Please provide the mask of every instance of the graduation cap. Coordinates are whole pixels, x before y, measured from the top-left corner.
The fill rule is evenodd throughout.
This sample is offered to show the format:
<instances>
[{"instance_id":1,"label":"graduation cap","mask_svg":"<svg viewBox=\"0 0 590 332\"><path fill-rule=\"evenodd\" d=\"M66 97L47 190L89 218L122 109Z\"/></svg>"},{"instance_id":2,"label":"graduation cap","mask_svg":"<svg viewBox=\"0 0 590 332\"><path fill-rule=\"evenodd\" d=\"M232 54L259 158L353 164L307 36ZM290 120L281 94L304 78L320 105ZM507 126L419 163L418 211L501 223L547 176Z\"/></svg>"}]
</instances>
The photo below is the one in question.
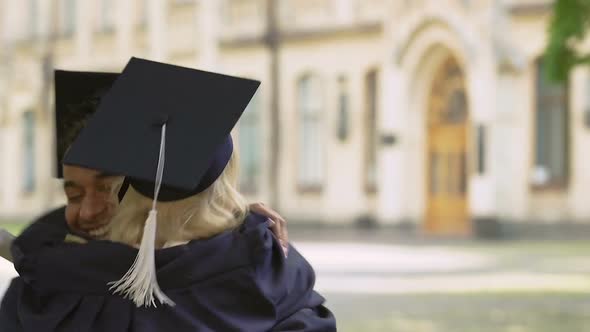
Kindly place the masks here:
<instances>
[{"instance_id":1,"label":"graduation cap","mask_svg":"<svg viewBox=\"0 0 590 332\"><path fill-rule=\"evenodd\" d=\"M63 178L63 172L62 161L66 151L70 146L84 125L87 120L95 111L102 96L110 87L120 74L117 73L54 70L55 104L56 160L56 178Z\"/></svg>"},{"instance_id":2,"label":"graduation cap","mask_svg":"<svg viewBox=\"0 0 590 332\"><path fill-rule=\"evenodd\" d=\"M74 142L64 158L64 163L100 170L109 174L124 175L138 192L153 199L152 209L147 218L138 255L133 265L122 279L112 283L111 289L131 299L139 306L155 305L155 298L165 304L174 304L159 288L155 274L154 252L157 217L157 202L182 199L202 192L220 176L230 159L233 149L230 133L259 86L260 82L252 80L166 64L132 57L122 73L102 100L96 112Z\"/></svg>"}]
</instances>

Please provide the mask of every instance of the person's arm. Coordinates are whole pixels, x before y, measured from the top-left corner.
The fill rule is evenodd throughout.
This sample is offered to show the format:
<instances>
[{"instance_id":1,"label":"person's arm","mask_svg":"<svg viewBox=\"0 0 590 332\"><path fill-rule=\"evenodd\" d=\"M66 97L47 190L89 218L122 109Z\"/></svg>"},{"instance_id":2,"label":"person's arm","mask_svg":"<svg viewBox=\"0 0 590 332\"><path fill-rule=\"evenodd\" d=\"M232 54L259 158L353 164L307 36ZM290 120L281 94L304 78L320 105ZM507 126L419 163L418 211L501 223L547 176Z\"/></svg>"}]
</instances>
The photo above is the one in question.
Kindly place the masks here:
<instances>
[{"instance_id":1,"label":"person's arm","mask_svg":"<svg viewBox=\"0 0 590 332\"><path fill-rule=\"evenodd\" d=\"M277 275L282 275L282 278L275 279L274 293L281 296L275 297L277 306L277 316L278 320L270 331L275 332L289 331L292 332L333 332L337 331L336 324L336 320L333 313L325 306L325 299L313 289L315 284L315 273L307 261L293 248L289 256L285 260L283 268L275 268L273 272ZM275 259L275 266L279 265Z\"/></svg>"},{"instance_id":2,"label":"person's arm","mask_svg":"<svg viewBox=\"0 0 590 332\"><path fill-rule=\"evenodd\" d=\"M271 223L270 228L274 235L276 236L280 243L284 253L286 257L288 253L288 235L286 223L287 223L285 219L275 211L271 209L265 205L261 202L257 202L249 205L250 210L258 214L268 217Z\"/></svg>"},{"instance_id":3,"label":"person's arm","mask_svg":"<svg viewBox=\"0 0 590 332\"><path fill-rule=\"evenodd\" d=\"M12 255L10 251L10 248L15 236L13 235L9 232L4 229L0 229L0 256L6 259L11 262L13 261Z\"/></svg>"},{"instance_id":4,"label":"person's arm","mask_svg":"<svg viewBox=\"0 0 590 332\"><path fill-rule=\"evenodd\" d=\"M325 299L314 290L315 282L315 272L310 264L294 247L290 248L288 257L284 257L277 239L272 236L268 236L268 231L260 244L256 245L260 254L255 256L254 272L256 277L257 286L274 305L275 323L269 331L276 332L286 331L295 332L329 332L336 331L336 320L332 312L324 305Z\"/></svg>"}]
</instances>

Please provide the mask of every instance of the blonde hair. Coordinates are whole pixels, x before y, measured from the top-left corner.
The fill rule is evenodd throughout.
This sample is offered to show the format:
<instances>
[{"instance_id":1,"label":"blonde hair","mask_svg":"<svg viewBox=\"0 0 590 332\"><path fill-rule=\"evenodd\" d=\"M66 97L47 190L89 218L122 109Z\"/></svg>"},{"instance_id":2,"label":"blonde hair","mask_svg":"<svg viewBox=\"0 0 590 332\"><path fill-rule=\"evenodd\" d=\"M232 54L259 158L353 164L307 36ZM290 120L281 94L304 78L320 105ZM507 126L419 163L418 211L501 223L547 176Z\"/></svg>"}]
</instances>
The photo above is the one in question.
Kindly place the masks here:
<instances>
[{"instance_id":1,"label":"blonde hair","mask_svg":"<svg viewBox=\"0 0 590 332\"><path fill-rule=\"evenodd\" d=\"M238 174L238 157L235 149L228 164L218 179L206 190L196 195L177 201L157 203L158 217L156 240L156 247L159 248L168 246L174 243L209 237L240 225L248 213L248 206L245 199L236 189ZM111 222L111 229L107 238L112 241L122 242L134 246L140 245L144 224L152 204L152 199L141 195L130 185Z\"/></svg>"}]
</instances>

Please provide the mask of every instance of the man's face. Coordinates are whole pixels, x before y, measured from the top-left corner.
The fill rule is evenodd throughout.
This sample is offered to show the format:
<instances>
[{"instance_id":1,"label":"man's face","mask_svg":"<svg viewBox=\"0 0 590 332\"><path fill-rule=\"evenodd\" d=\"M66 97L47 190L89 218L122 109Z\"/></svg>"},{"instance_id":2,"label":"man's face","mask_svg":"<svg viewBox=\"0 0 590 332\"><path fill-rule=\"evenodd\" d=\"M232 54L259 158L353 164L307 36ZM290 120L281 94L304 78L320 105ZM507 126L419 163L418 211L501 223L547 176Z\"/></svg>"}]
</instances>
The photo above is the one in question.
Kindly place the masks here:
<instances>
[{"instance_id":1,"label":"man's face","mask_svg":"<svg viewBox=\"0 0 590 332\"><path fill-rule=\"evenodd\" d=\"M67 197L67 203L65 215L67 223L73 231L83 233L89 235L94 238L99 238L103 237L108 233L109 229L108 225L118 204L118 200L116 188L112 188L116 185L118 177L108 175L95 170L76 166L64 165L63 168L64 186L64 190Z\"/></svg>"}]
</instances>

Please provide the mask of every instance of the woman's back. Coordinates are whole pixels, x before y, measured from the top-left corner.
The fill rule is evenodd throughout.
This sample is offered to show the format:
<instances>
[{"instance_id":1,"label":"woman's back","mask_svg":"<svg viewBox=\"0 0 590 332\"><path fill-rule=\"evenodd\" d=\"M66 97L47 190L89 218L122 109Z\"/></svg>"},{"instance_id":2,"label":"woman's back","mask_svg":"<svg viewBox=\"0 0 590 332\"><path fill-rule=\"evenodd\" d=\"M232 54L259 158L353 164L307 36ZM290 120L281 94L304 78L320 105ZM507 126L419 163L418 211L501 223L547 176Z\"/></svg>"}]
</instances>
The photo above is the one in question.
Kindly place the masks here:
<instances>
[{"instance_id":1,"label":"woman's back","mask_svg":"<svg viewBox=\"0 0 590 332\"><path fill-rule=\"evenodd\" d=\"M161 288L176 304L172 307L164 305L153 308L137 307L134 303L110 292L106 283L121 277L134 258L138 251L126 245L105 241L93 241L87 244L62 243L67 231L63 225L39 222L31 226L15 243L15 265L21 277L13 279L0 308L0 325L3 331L257 331L336 331L334 317L323 305L324 299L313 290L315 276L312 268L293 247L288 258L284 257L281 247L267 227L266 218L251 213L238 229L227 231L209 239L192 241L187 244L156 251L157 278Z\"/></svg>"}]
</instances>

